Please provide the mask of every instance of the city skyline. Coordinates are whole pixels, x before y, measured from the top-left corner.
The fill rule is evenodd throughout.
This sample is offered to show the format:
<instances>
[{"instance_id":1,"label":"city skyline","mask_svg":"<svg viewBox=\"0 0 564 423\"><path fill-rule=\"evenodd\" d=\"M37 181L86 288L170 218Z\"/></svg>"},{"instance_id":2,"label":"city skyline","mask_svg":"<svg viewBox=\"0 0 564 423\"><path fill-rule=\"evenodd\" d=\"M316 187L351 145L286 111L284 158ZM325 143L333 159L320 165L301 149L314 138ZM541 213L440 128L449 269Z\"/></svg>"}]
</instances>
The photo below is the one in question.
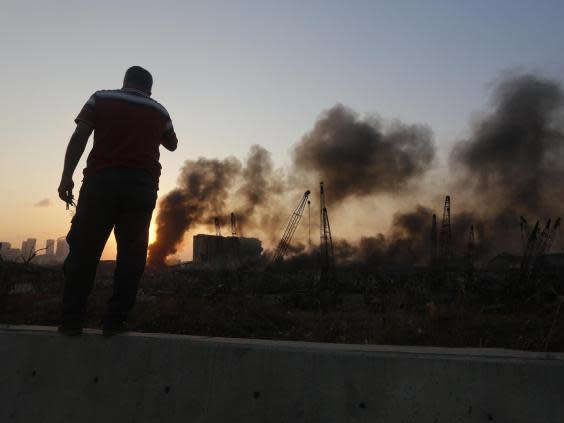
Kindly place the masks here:
<instances>
[{"instance_id":1,"label":"city skyline","mask_svg":"<svg viewBox=\"0 0 564 423\"><path fill-rule=\"evenodd\" d=\"M66 238L62 237L57 239L48 239L43 243L37 242L37 238L27 238L21 242L21 248L15 248L11 242L4 241L0 241L0 257L5 260L14 261L33 262L43 264L56 263L54 262L62 263L68 254L69 248Z\"/></svg>"}]
</instances>

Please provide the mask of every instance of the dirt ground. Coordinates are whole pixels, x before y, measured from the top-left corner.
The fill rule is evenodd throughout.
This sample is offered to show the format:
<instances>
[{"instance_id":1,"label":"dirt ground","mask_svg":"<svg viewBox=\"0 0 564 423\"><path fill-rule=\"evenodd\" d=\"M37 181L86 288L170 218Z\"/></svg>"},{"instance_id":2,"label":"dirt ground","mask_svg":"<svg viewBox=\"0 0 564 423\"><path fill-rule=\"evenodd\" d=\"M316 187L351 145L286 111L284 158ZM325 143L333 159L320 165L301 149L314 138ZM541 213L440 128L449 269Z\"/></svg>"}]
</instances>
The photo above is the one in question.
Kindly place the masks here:
<instances>
[{"instance_id":1,"label":"dirt ground","mask_svg":"<svg viewBox=\"0 0 564 423\"><path fill-rule=\"evenodd\" d=\"M458 274L450 272L437 273L424 269L414 269L404 272L350 266L337 269L333 281L335 296L323 297L315 288L315 273L296 269L276 269L264 272L241 269L228 271L177 267L156 271L148 270L141 283L136 305L128 321L136 331L174 333L210 336L274 339L345 343L458 347L488 347L540 351L564 351L564 298L552 284L541 281L526 290L516 289L515 275ZM58 325L60 316L60 301L63 283L62 270L0 262L0 323L44 325ZM101 265L90 301L86 327L99 328L106 303L111 294L111 266Z\"/></svg>"}]
</instances>

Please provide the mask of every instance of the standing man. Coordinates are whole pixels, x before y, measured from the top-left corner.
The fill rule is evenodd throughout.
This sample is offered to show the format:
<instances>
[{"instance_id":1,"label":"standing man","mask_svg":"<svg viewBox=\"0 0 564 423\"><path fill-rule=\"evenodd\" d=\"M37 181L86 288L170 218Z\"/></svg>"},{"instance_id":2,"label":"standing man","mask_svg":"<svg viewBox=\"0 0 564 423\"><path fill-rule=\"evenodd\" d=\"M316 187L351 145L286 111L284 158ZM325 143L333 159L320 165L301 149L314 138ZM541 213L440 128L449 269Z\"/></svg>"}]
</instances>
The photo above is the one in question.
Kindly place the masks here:
<instances>
[{"instance_id":1,"label":"standing man","mask_svg":"<svg viewBox=\"0 0 564 423\"><path fill-rule=\"evenodd\" d=\"M67 239L70 250L64 264L65 285L64 289L62 321L58 331L66 335L81 335L85 315L87 298L92 289L98 263L107 240L113 228L117 243L117 260L114 278L113 293L103 320L103 334L109 336L126 331L125 320L135 301L138 285L146 263L149 227L157 196L158 184L161 168L159 161L159 146L163 145L169 152L177 149L177 140L169 114L163 106L151 98L152 76L148 71L138 66L133 66L126 71L122 89L97 91L88 100L75 120L77 125L66 150L63 173L58 190L59 197L69 205L74 201L72 175L84 151L90 134L94 131L93 147L88 157L76 210Z\"/></svg>"}]
</instances>

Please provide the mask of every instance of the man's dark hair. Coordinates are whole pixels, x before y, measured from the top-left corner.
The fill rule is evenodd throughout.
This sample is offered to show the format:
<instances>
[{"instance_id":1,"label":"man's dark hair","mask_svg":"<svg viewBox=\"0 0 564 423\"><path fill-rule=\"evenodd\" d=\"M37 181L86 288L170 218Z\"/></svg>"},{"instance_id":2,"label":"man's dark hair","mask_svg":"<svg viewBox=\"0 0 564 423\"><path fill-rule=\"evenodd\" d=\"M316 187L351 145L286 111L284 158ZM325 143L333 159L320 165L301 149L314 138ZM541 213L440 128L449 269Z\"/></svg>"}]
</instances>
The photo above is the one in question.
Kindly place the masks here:
<instances>
[{"instance_id":1,"label":"man's dark hair","mask_svg":"<svg viewBox=\"0 0 564 423\"><path fill-rule=\"evenodd\" d=\"M152 84L153 80L151 74L145 69L139 66L133 66L126 70L124 79L123 86L126 87L136 88L144 91L151 95Z\"/></svg>"}]
</instances>

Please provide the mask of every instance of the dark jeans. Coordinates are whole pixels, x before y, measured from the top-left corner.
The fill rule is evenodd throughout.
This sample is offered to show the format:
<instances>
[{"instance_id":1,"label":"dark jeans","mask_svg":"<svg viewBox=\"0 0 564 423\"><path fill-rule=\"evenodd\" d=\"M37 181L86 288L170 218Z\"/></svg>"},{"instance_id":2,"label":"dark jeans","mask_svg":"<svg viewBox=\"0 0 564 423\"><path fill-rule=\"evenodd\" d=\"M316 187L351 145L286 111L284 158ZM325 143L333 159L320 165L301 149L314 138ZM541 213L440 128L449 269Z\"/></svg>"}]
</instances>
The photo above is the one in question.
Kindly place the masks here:
<instances>
[{"instance_id":1,"label":"dark jeans","mask_svg":"<svg viewBox=\"0 0 564 423\"><path fill-rule=\"evenodd\" d=\"M104 323L111 324L125 321L128 313L134 305L138 284L144 270L147 252L149 227L157 195L157 184L151 174L143 170L119 167L113 167L104 169L85 179L80 190L76 213L72 221L71 228L67 236L70 252L64 263L65 286L63 297L63 324L72 325L82 325L86 309L87 298L93 287L97 267L102 251L113 228L117 244L117 261L114 276L113 295L109 301Z\"/></svg>"}]
</instances>

